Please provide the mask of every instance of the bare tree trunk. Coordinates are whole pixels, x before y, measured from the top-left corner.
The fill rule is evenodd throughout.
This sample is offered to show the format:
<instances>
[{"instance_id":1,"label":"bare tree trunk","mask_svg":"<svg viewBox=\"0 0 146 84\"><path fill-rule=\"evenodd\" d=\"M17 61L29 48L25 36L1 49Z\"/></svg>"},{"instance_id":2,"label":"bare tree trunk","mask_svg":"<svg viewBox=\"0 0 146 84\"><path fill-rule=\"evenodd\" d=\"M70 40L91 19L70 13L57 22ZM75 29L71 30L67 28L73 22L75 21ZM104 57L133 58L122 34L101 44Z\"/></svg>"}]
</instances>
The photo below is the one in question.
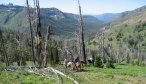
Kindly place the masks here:
<instances>
[{"instance_id":1,"label":"bare tree trunk","mask_svg":"<svg viewBox=\"0 0 146 84\"><path fill-rule=\"evenodd\" d=\"M36 29L36 44L37 42L36 50L38 61L39 66L42 66L42 63L43 57L41 56L42 52L42 41L41 28L40 15L40 9L39 2L40 1L36 0L36 12L37 16L36 20L37 18Z\"/></svg>"},{"instance_id":2,"label":"bare tree trunk","mask_svg":"<svg viewBox=\"0 0 146 84\"><path fill-rule=\"evenodd\" d=\"M79 56L80 60L81 61L82 61L86 63L86 59L85 48L84 38L83 25L83 19L81 11L81 8L79 0L78 1L79 8L80 20L80 27L79 34L80 38L79 36L79 41L80 51L79 49L80 53L80 58Z\"/></svg>"},{"instance_id":3,"label":"bare tree trunk","mask_svg":"<svg viewBox=\"0 0 146 84\"><path fill-rule=\"evenodd\" d=\"M44 51L43 62L43 66L47 67L47 62L48 64L47 59L48 59L47 52L48 41L50 37L51 33L51 26L49 25L47 29L47 33L45 37L44 47Z\"/></svg>"},{"instance_id":4,"label":"bare tree trunk","mask_svg":"<svg viewBox=\"0 0 146 84\"><path fill-rule=\"evenodd\" d=\"M22 40L20 40L20 46L21 56L20 61L21 61L20 65L24 65L25 60L23 58L23 47Z\"/></svg>"},{"instance_id":5,"label":"bare tree trunk","mask_svg":"<svg viewBox=\"0 0 146 84\"><path fill-rule=\"evenodd\" d=\"M102 62L104 65L104 58L105 60L104 53L104 30L102 33L102 40L101 45L102 49L101 54Z\"/></svg>"},{"instance_id":6,"label":"bare tree trunk","mask_svg":"<svg viewBox=\"0 0 146 84\"><path fill-rule=\"evenodd\" d=\"M34 41L33 31L32 26L30 13L30 9L29 5L28 0L26 0L27 6L28 17L30 30L31 34L31 41L32 53L32 58L35 66L35 56L36 58L35 54Z\"/></svg>"},{"instance_id":7,"label":"bare tree trunk","mask_svg":"<svg viewBox=\"0 0 146 84\"><path fill-rule=\"evenodd\" d=\"M21 58L21 54L20 56L21 50L21 42L20 44L21 40L20 42L20 36L19 35L14 38L16 43L19 45L15 45L15 48L18 49L17 52L18 50L17 54L18 52L17 57L17 65L20 66L21 66L21 60L22 62Z\"/></svg>"},{"instance_id":8,"label":"bare tree trunk","mask_svg":"<svg viewBox=\"0 0 146 84\"><path fill-rule=\"evenodd\" d=\"M3 48L3 52L5 60L6 66L9 66L10 65L9 62L7 53L5 47L3 36L1 29L0 30L0 38L1 44Z\"/></svg>"},{"instance_id":9,"label":"bare tree trunk","mask_svg":"<svg viewBox=\"0 0 146 84\"><path fill-rule=\"evenodd\" d=\"M48 27L48 30L46 35L44 39L41 32L42 27L41 29L40 10L39 0L33 0L34 2L35 21L36 19L35 23L35 27L36 27L35 31L34 35L35 33L34 37L35 41L35 46L34 46L34 42L32 42L32 43L34 47L33 47L35 56L37 58L37 62L39 67L46 67L47 65L47 57L48 59L47 54L47 49L49 37L51 33L51 26ZM32 32L32 25L30 17L30 12L29 7L28 0L27 1L28 10L29 14L29 18L31 30ZM33 35L33 32L30 33Z\"/></svg>"}]
</instances>

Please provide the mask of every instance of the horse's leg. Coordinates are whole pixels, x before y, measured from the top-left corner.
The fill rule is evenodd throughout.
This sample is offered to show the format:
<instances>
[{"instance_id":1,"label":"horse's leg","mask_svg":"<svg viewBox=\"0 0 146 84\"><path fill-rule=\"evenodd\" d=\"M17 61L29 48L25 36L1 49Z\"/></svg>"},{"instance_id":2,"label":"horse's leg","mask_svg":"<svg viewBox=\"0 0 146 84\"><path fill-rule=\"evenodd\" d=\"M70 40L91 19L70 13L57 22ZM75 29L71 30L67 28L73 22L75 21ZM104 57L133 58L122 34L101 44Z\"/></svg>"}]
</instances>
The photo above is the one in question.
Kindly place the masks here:
<instances>
[{"instance_id":1,"label":"horse's leg","mask_svg":"<svg viewBox=\"0 0 146 84\"><path fill-rule=\"evenodd\" d=\"M79 71L79 64L77 63L74 65L76 66L76 70Z\"/></svg>"},{"instance_id":2,"label":"horse's leg","mask_svg":"<svg viewBox=\"0 0 146 84\"><path fill-rule=\"evenodd\" d=\"M82 62L80 65L80 72L82 69Z\"/></svg>"},{"instance_id":3,"label":"horse's leg","mask_svg":"<svg viewBox=\"0 0 146 84\"><path fill-rule=\"evenodd\" d=\"M75 69L78 70L77 64L75 62Z\"/></svg>"},{"instance_id":4,"label":"horse's leg","mask_svg":"<svg viewBox=\"0 0 146 84\"><path fill-rule=\"evenodd\" d=\"M83 70L83 63L81 63L81 70Z\"/></svg>"},{"instance_id":5,"label":"horse's leg","mask_svg":"<svg viewBox=\"0 0 146 84\"><path fill-rule=\"evenodd\" d=\"M64 67L67 68L67 66L68 65L64 64Z\"/></svg>"},{"instance_id":6,"label":"horse's leg","mask_svg":"<svg viewBox=\"0 0 146 84\"><path fill-rule=\"evenodd\" d=\"M83 63L81 63L81 70L83 70Z\"/></svg>"},{"instance_id":7,"label":"horse's leg","mask_svg":"<svg viewBox=\"0 0 146 84\"><path fill-rule=\"evenodd\" d=\"M74 70L75 65L73 63L71 66L72 70Z\"/></svg>"},{"instance_id":8,"label":"horse's leg","mask_svg":"<svg viewBox=\"0 0 146 84\"><path fill-rule=\"evenodd\" d=\"M79 68L79 67L77 66L76 68L78 72Z\"/></svg>"}]
</instances>

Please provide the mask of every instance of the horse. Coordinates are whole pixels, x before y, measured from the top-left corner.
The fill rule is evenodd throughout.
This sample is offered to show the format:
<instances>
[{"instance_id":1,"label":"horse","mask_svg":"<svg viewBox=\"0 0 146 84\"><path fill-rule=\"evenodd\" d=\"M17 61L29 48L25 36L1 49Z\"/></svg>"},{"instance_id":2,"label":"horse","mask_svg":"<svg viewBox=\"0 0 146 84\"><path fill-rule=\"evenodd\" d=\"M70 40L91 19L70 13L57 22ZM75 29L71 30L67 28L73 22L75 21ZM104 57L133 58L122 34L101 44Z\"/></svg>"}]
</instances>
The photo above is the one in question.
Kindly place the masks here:
<instances>
[{"instance_id":1,"label":"horse","mask_svg":"<svg viewBox=\"0 0 146 84\"><path fill-rule=\"evenodd\" d=\"M83 66L83 65L84 64L79 61L75 63L73 62L68 62L67 64L67 68L71 68L73 70L81 71Z\"/></svg>"},{"instance_id":2,"label":"horse","mask_svg":"<svg viewBox=\"0 0 146 84\"><path fill-rule=\"evenodd\" d=\"M81 71L83 68L83 64L86 64L84 62L79 60L79 57L78 57L72 62L67 62L66 67L67 68L71 67L73 71L74 70Z\"/></svg>"},{"instance_id":3,"label":"horse","mask_svg":"<svg viewBox=\"0 0 146 84\"><path fill-rule=\"evenodd\" d=\"M71 67L74 71L75 66L76 65L72 62L68 62L67 64L67 68Z\"/></svg>"},{"instance_id":4,"label":"horse","mask_svg":"<svg viewBox=\"0 0 146 84\"><path fill-rule=\"evenodd\" d=\"M92 58L88 58L87 61L90 65L93 61L93 59Z\"/></svg>"},{"instance_id":5,"label":"horse","mask_svg":"<svg viewBox=\"0 0 146 84\"><path fill-rule=\"evenodd\" d=\"M77 71L81 71L83 68L83 63L80 61L76 62L75 64Z\"/></svg>"}]
</instances>

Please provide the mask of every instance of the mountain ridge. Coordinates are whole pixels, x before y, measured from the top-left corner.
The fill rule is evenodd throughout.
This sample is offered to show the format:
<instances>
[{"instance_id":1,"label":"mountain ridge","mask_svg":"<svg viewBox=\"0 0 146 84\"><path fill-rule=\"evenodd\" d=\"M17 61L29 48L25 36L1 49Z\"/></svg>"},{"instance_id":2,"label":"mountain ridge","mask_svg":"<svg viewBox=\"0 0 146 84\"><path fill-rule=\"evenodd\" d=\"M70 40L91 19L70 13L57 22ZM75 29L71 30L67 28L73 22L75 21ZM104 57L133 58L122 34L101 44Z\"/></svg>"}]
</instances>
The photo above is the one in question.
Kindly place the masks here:
<instances>
[{"instance_id":1,"label":"mountain ridge","mask_svg":"<svg viewBox=\"0 0 146 84\"><path fill-rule=\"evenodd\" d=\"M59 35L65 35L69 33L69 32L73 32L77 30L78 30L79 27L78 22L79 16L76 14L69 13L65 13L56 8L41 8L41 20L43 31L45 32L48 25L51 24L54 28L54 34ZM9 28L18 30L17 29L28 31L28 27L27 14L26 7L22 6L15 6L11 5L11 6L4 5L0 5L0 21L0 25ZM93 16L85 15L83 15L84 25L85 29L85 33L88 35L92 33L96 30L102 26L103 26L103 22L99 20ZM89 32L90 31L92 32Z\"/></svg>"},{"instance_id":2,"label":"mountain ridge","mask_svg":"<svg viewBox=\"0 0 146 84\"><path fill-rule=\"evenodd\" d=\"M102 13L104 14L94 15L94 16L100 20L106 22L104 23L108 23L118 18L118 16L119 18L121 13Z\"/></svg>"}]
</instances>

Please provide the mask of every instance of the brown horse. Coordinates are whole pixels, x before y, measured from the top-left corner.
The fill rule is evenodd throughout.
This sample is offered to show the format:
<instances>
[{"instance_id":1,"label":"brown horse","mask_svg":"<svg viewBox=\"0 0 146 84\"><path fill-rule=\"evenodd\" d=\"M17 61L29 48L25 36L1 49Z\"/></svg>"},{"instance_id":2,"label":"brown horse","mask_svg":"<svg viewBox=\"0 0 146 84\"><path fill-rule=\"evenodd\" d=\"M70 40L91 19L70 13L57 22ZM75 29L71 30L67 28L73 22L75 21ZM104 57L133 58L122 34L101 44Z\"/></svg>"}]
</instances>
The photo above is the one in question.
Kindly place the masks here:
<instances>
[{"instance_id":1,"label":"brown horse","mask_svg":"<svg viewBox=\"0 0 146 84\"><path fill-rule=\"evenodd\" d=\"M77 71L79 71L83 70L83 63L80 61L79 61L75 63L75 68L76 66Z\"/></svg>"}]
</instances>

